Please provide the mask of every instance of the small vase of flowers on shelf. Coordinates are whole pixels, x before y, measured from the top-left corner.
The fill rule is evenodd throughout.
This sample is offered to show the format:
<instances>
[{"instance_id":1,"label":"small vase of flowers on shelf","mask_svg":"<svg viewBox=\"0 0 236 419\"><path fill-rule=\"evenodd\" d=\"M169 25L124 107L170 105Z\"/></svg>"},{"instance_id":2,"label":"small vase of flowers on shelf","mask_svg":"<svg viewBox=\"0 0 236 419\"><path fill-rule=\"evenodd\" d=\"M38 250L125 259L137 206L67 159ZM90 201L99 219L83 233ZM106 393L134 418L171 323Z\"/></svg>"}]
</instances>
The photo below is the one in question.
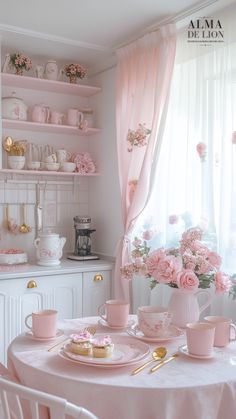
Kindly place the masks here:
<instances>
[{"instance_id":1,"label":"small vase of flowers on shelf","mask_svg":"<svg viewBox=\"0 0 236 419\"><path fill-rule=\"evenodd\" d=\"M18 75L23 75L23 71L29 71L32 67L32 62L30 58L23 54L19 52L15 53L10 55L10 64L13 69L15 69L15 73Z\"/></svg>"},{"instance_id":2,"label":"small vase of flowers on shelf","mask_svg":"<svg viewBox=\"0 0 236 419\"><path fill-rule=\"evenodd\" d=\"M87 75L87 71L82 65L78 64L72 64L74 63L65 65L64 69L64 73L65 73L68 78L69 76L69 82L72 83L76 84L77 82L77 78L82 79Z\"/></svg>"}]
</instances>

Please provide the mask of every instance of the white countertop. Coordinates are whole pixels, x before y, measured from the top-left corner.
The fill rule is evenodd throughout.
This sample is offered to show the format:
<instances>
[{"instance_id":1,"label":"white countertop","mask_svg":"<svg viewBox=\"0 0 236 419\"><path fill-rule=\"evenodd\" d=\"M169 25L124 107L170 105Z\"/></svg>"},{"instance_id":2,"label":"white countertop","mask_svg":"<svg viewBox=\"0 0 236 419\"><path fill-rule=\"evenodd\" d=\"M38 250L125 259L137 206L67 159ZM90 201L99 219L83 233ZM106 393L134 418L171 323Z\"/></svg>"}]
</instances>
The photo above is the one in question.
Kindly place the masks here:
<instances>
[{"instance_id":1,"label":"white countertop","mask_svg":"<svg viewBox=\"0 0 236 419\"><path fill-rule=\"evenodd\" d=\"M19 265L0 265L0 280L5 280L22 277L24 277L54 275L71 273L82 272L98 271L103 270L111 270L113 267L113 263L105 260L74 261L74 260L63 259L60 265L51 267L41 266L37 265L36 262Z\"/></svg>"}]
</instances>

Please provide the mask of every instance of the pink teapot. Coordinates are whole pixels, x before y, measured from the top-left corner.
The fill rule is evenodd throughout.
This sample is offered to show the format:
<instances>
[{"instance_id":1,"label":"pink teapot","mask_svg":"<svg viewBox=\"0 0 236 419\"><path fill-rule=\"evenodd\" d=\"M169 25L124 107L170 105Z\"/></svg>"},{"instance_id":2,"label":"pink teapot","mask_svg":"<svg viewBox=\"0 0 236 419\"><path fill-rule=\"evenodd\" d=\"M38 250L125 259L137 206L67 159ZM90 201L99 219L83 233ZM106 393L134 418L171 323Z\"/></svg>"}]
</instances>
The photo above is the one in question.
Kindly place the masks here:
<instances>
[{"instance_id":1,"label":"pink teapot","mask_svg":"<svg viewBox=\"0 0 236 419\"><path fill-rule=\"evenodd\" d=\"M33 122L43 123L47 123L49 122L50 114L50 108L47 106L43 104L38 104L40 105L34 105L32 111L31 117Z\"/></svg>"}]
</instances>

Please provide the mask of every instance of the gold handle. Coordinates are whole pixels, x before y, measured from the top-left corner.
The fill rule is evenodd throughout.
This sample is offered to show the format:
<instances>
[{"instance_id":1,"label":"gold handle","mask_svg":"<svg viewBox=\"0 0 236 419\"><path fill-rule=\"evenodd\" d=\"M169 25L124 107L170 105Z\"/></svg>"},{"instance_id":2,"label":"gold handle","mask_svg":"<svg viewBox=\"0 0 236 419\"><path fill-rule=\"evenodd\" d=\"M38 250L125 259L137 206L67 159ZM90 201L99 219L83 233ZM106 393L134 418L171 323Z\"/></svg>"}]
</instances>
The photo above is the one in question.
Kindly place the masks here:
<instances>
[{"instance_id":1,"label":"gold handle","mask_svg":"<svg viewBox=\"0 0 236 419\"><path fill-rule=\"evenodd\" d=\"M94 277L94 282L96 282L103 281L103 276L100 274L96 274Z\"/></svg>"},{"instance_id":2,"label":"gold handle","mask_svg":"<svg viewBox=\"0 0 236 419\"><path fill-rule=\"evenodd\" d=\"M173 360L177 357L178 357L178 354L177 353L167 359L161 362L157 365L150 369L149 373L155 372L156 370L160 368L164 365Z\"/></svg>"},{"instance_id":3,"label":"gold handle","mask_svg":"<svg viewBox=\"0 0 236 419\"><path fill-rule=\"evenodd\" d=\"M37 288L37 284L35 280L30 280L27 285L27 288L32 289L33 288Z\"/></svg>"}]
</instances>

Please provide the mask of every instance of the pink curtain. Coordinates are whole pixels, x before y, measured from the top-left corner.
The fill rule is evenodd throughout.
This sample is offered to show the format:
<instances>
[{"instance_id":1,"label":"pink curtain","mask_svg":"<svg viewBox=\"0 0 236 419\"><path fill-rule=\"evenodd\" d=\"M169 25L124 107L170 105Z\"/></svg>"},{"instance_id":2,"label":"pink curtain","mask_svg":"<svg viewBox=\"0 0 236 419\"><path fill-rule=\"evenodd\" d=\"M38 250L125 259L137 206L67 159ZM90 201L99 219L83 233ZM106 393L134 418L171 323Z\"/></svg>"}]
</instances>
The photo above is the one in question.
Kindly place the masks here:
<instances>
[{"instance_id":1,"label":"pink curtain","mask_svg":"<svg viewBox=\"0 0 236 419\"><path fill-rule=\"evenodd\" d=\"M137 218L144 208L148 197L151 184L151 172L153 160L157 161L160 148L163 129L165 122L168 100L175 56L176 40L176 34L174 25L167 25L118 50L116 109L118 160L124 230L124 235L118 244L116 258L114 291L115 297L129 300L129 283L121 278L120 267L129 261L129 238Z\"/></svg>"}]
</instances>

